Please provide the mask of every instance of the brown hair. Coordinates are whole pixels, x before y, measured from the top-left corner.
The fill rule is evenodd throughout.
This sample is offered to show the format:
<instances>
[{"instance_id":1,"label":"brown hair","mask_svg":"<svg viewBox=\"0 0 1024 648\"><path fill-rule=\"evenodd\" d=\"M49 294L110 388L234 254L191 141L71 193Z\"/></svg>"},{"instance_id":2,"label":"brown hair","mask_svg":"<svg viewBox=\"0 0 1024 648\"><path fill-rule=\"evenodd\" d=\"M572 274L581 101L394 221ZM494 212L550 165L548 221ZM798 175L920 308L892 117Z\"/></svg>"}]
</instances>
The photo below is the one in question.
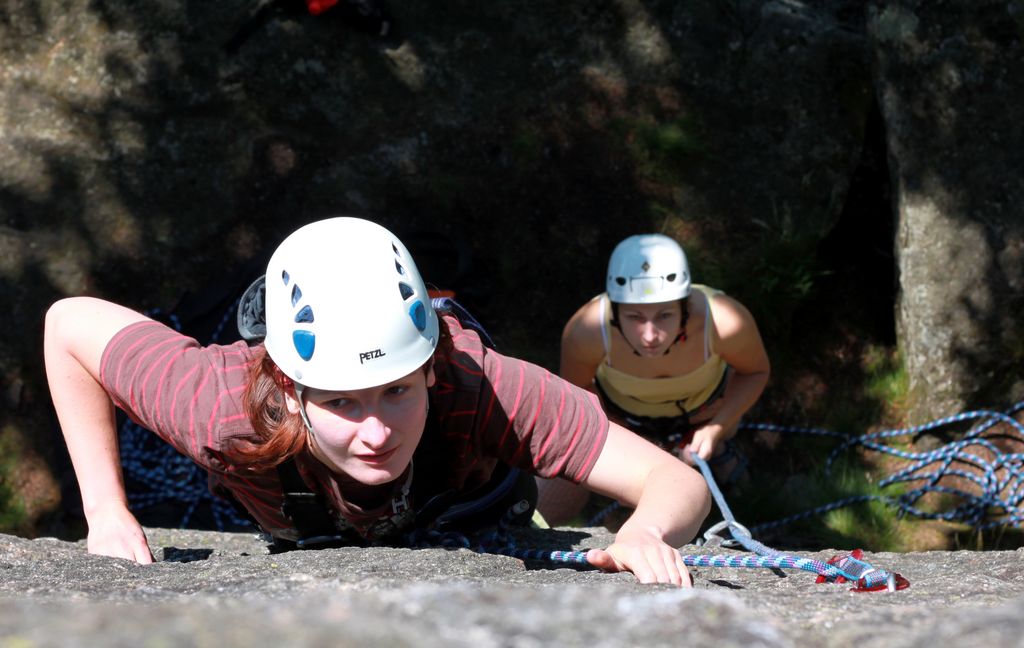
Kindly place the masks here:
<instances>
[{"instance_id":1,"label":"brown hair","mask_svg":"<svg viewBox=\"0 0 1024 648\"><path fill-rule=\"evenodd\" d=\"M231 462L245 468L258 471L272 468L303 450L306 444L306 428L299 414L288 411L284 393L295 389L293 383L272 360L264 347L260 345L248 369L246 384L242 397L244 410L253 428L252 434L248 437L238 439L224 452Z\"/></svg>"},{"instance_id":2,"label":"brown hair","mask_svg":"<svg viewBox=\"0 0 1024 648\"><path fill-rule=\"evenodd\" d=\"M242 396L244 410L253 428L252 435L237 439L225 452L225 456L234 464L246 469L260 471L271 469L305 449L307 441L306 428L301 416L288 410L284 394L290 392L294 394L294 384L271 359L264 346L260 345L248 370L245 389ZM435 354L449 355L453 347L450 332L442 318L439 329L439 342ZM422 367L425 372L430 368L433 356Z\"/></svg>"}]
</instances>

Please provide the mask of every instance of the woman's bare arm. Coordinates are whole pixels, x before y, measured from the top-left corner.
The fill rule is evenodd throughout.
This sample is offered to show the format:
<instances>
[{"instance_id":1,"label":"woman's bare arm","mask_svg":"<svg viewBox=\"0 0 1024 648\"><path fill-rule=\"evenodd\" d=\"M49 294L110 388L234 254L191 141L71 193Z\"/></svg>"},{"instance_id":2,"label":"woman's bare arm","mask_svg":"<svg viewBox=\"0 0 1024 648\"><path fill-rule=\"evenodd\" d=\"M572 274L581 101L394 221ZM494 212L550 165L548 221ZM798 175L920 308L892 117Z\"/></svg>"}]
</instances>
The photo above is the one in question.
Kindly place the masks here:
<instances>
[{"instance_id":1,"label":"woman's bare arm","mask_svg":"<svg viewBox=\"0 0 1024 648\"><path fill-rule=\"evenodd\" d=\"M714 329L711 333L715 350L731 368L733 372L721 401L714 416L695 431L690 449L706 460L714 456L719 445L735 434L738 425L743 415L754 405L765 389L770 375L770 362L754 318L746 308L736 300L724 295L718 295L710 301Z\"/></svg>"},{"instance_id":2,"label":"woman's bare arm","mask_svg":"<svg viewBox=\"0 0 1024 648\"><path fill-rule=\"evenodd\" d=\"M118 451L114 406L100 382L100 363L104 349L115 334L129 324L147 319L143 315L109 302L87 297L74 297L55 302L47 312L44 335L44 354L47 377L53 402L80 488L88 527L88 551L93 553L130 559L140 563L151 563L153 559L142 528L128 509Z\"/></svg>"},{"instance_id":3,"label":"woman's bare arm","mask_svg":"<svg viewBox=\"0 0 1024 648\"><path fill-rule=\"evenodd\" d=\"M594 467L584 484L589 489L613 498L635 510L618 531L615 542L605 550L592 550L588 556L591 564L610 571L632 571L640 581L689 585L691 580L677 548L691 540L710 511L711 501L709 490L701 475L671 455L615 423L610 423L608 438Z\"/></svg>"},{"instance_id":4,"label":"woman's bare arm","mask_svg":"<svg viewBox=\"0 0 1024 648\"><path fill-rule=\"evenodd\" d=\"M593 392L594 388L594 380L598 366L604 357L604 351L601 330L600 308L598 301L590 301L579 309L570 319L564 327L561 342L559 375L571 383Z\"/></svg>"}]
</instances>

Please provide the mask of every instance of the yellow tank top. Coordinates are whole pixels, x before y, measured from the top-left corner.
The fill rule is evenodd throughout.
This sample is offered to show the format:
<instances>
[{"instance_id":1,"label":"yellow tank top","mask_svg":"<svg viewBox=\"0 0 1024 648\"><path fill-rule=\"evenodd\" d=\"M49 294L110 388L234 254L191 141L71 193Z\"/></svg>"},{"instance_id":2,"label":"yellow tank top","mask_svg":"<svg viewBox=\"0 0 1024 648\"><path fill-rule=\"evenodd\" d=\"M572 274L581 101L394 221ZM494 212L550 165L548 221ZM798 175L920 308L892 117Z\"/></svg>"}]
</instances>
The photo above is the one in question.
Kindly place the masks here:
<instances>
[{"instance_id":1,"label":"yellow tank top","mask_svg":"<svg viewBox=\"0 0 1024 648\"><path fill-rule=\"evenodd\" d=\"M689 412L700 406L715 392L727 369L727 363L714 351L710 335L712 323L710 303L713 297L722 291L695 284L691 287L701 292L708 301L704 329L704 362L693 371L684 375L661 378L641 378L623 372L609 365L611 339L609 332L611 316L610 302L605 293L594 299L602 299L602 331L606 353L604 361L598 367L595 378L602 390L614 404L626 411L639 416L658 417L670 417L679 416L682 408Z\"/></svg>"}]
</instances>

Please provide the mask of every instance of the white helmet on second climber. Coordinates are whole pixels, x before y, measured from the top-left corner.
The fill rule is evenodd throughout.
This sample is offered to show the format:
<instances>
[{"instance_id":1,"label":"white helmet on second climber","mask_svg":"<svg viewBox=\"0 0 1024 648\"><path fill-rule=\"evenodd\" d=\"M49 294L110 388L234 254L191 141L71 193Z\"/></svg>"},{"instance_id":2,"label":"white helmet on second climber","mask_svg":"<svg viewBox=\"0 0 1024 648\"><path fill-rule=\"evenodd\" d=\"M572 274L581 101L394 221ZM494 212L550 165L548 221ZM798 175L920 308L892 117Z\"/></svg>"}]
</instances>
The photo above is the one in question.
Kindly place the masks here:
<instances>
[{"instance_id":1,"label":"white helmet on second climber","mask_svg":"<svg viewBox=\"0 0 1024 648\"><path fill-rule=\"evenodd\" d=\"M611 302L627 304L641 304L667 302L689 297L691 283L690 273L685 253L675 240L662 234L632 235L619 243L613 251L609 263L606 284L606 291Z\"/></svg>"},{"instance_id":2,"label":"white helmet on second climber","mask_svg":"<svg viewBox=\"0 0 1024 648\"><path fill-rule=\"evenodd\" d=\"M337 217L311 223L295 231L280 244L268 263L266 278L266 349L272 360L298 385L330 391L355 390L382 385L398 379L421 367L432 355L438 342L439 324L423 280L407 248L387 229L370 221L349 217Z\"/></svg>"}]
</instances>

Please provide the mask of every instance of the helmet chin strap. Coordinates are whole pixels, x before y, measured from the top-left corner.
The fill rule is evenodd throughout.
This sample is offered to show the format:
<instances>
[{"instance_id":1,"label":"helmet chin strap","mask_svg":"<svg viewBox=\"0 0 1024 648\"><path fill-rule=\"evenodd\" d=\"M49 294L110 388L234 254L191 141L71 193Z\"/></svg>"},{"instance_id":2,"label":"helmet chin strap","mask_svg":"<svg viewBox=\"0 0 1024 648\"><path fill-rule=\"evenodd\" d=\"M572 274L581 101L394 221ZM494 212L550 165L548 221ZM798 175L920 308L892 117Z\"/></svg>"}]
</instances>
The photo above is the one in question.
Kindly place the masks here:
<instances>
[{"instance_id":1,"label":"helmet chin strap","mask_svg":"<svg viewBox=\"0 0 1024 648\"><path fill-rule=\"evenodd\" d=\"M300 415L309 433L313 434L313 428L307 414L303 398L304 386L297 382L293 382L293 384Z\"/></svg>"},{"instance_id":2,"label":"helmet chin strap","mask_svg":"<svg viewBox=\"0 0 1024 648\"><path fill-rule=\"evenodd\" d=\"M315 448L319 451L319 446L310 420L306 410L303 395L305 387L299 383L293 381L296 399L298 403L299 412L302 419L307 430L307 436L306 440L307 446L307 450L311 451Z\"/></svg>"},{"instance_id":3,"label":"helmet chin strap","mask_svg":"<svg viewBox=\"0 0 1024 648\"><path fill-rule=\"evenodd\" d=\"M685 342L687 338L685 331L685 328L682 328L673 341L666 350L663 355L667 355L671 349L671 347L678 343Z\"/></svg>"}]
</instances>

